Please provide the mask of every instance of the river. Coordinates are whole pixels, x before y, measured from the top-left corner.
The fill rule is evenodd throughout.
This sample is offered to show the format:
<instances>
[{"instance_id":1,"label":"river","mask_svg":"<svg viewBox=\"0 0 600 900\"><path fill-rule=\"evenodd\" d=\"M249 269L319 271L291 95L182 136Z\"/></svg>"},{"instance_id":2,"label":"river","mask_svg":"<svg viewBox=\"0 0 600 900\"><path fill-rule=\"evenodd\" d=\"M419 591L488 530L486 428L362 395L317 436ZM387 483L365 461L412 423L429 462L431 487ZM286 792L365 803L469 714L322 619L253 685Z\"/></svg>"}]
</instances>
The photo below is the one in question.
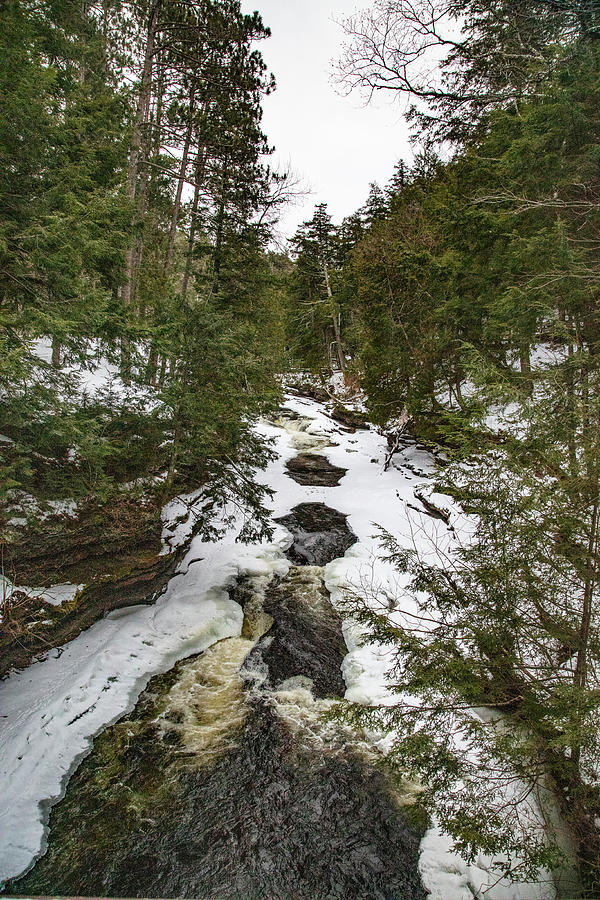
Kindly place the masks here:
<instances>
[{"instance_id":1,"label":"river","mask_svg":"<svg viewBox=\"0 0 600 900\"><path fill-rule=\"evenodd\" d=\"M0 873L8 882L8 893L271 900L473 900L495 881L485 858L470 867L452 853L449 840L424 823L415 806L415 787L392 777L382 764L386 741L355 732L332 715L341 698L369 704L389 698L385 675L388 661L382 649L364 642L354 623L341 618L339 600L346 587L398 592L398 574L378 560L375 523L427 546L450 547L463 523L459 510L452 510L452 528L427 514L416 496L429 486L434 461L424 449L408 439L394 465L385 471L386 442L374 429L354 430L334 421L323 404L289 395L278 420L260 426L275 443L277 458L260 477L273 489L272 513L277 526L272 544L236 545L234 529L211 545L192 536L196 494L173 502L165 511L164 549L182 553L178 572L153 607L132 607L109 615L71 643L0 684L3 807L0 811ZM554 893L548 884L513 886L503 882L485 894L491 900L550 900Z\"/></svg>"}]
</instances>

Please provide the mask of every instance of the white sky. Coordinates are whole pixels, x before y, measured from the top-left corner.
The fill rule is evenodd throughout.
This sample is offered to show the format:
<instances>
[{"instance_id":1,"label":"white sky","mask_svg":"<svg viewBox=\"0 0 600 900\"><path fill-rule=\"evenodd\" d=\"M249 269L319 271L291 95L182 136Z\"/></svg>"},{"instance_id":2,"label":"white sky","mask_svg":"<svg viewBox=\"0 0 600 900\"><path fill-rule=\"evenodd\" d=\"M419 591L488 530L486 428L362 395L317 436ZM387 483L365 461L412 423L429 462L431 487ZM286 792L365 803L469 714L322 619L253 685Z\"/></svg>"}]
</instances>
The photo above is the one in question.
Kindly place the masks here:
<instances>
[{"instance_id":1,"label":"white sky","mask_svg":"<svg viewBox=\"0 0 600 900\"><path fill-rule=\"evenodd\" d=\"M310 218L316 203L326 202L336 224L363 204L367 196L370 182L377 181L382 186L388 181L399 158L411 159L407 127L402 117L402 106L387 99L377 99L376 105L365 106L360 96L341 97L330 80L332 61L339 55L343 38L342 28L333 20L349 16L358 8L370 5L367 0L241 0L245 13L258 9L265 24L272 29L272 37L258 45L278 84L277 92L264 100L264 130L276 151L272 160L276 167L284 169L288 163L313 193L285 212L279 228L289 237L300 223Z\"/></svg>"}]
</instances>

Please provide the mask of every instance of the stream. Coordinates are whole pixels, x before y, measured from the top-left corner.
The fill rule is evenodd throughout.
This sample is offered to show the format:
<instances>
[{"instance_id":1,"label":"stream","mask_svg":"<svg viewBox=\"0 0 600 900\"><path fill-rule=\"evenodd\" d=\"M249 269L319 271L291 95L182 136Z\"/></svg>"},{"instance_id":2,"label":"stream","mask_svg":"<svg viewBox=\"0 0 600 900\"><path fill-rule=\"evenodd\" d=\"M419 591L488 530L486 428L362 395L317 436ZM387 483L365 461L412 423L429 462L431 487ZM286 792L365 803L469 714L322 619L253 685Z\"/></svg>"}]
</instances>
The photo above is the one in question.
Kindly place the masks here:
<instances>
[{"instance_id":1,"label":"stream","mask_svg":"<svg viewBox=\"0 0 600 900\"><path fill-rule=\"evenodd\" d=\"M363 642L352 623L343 620L337 602L349 582L397 590L393 573L381 566L374 575L374 520L388 527L407 515L407 502L429 477L433 462L421 448L407 443L401 465L384 473L385 443L374 431L355 432L332 421L321 405L290 397L278 420L263 427L276 442L279 456L264 475L274 489L273 516L277 529L273 544L242 548L230 536L210 546L189 537L190 523L174 505L165 522L166 548L186 547L180 568L153 614L135 606L95 625L58 656L52 656L0 684L0 710L8 721L4 783L25 812L23 823L7 805L0 813L0 858L8 895L216 898L227 900L461 900L482 896L486 866L466 866L417 815L414 788L391 775L382 763L385 740L368 739L334 716L340 699L379 703L387 694L385 653ZM526 885L488 893L493 900L550 900L547 886ZM419 528L429 541L455 540L447 526L417 511L408 530ZM27 736L20 760L16 734L19 723ZM126 641L129 653L110 653ZM105 648L94 661L94 647Z\"/></svg>"}]
</instances>

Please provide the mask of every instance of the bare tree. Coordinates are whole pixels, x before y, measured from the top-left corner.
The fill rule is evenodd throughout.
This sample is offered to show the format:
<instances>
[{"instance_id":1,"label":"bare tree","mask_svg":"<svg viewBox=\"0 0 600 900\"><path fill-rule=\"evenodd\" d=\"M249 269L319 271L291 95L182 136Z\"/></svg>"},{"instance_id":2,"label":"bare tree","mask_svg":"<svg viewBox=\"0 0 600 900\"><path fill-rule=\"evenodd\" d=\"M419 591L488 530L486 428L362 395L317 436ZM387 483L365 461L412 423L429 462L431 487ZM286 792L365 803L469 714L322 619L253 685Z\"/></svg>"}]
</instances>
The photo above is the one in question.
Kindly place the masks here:
<instances>
[{"instance_id":1,"label":"bare tree","mask_svg":"<svg viewBox=\"0 0 600 900\"><path fill-rule=\"evenodd\" d=\"M441 139L458 139L490 109L519 103L522 99L538 95L556 61L552 47L558 42L567 48L583 37L598 34L598 7L589 0L535 0L486 0L477 3L472 0L375 0L374 6L341 21L346 38L343 52L335 67L335 78L343 92L361 91L369 101L375 92L384 91L406 96L413 101L411 115L418 118Z\"/></svg>"}]
</instances>

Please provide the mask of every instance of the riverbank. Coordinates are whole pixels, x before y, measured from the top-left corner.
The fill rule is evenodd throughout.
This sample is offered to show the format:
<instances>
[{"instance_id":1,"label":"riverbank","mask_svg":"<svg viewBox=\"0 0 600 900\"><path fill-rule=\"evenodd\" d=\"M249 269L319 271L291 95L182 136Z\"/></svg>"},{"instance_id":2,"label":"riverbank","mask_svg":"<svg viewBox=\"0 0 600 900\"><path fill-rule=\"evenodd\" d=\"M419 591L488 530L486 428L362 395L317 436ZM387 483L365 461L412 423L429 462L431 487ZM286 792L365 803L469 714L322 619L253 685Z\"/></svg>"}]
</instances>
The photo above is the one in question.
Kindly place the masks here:
<instances>
[{"instance_id":1,"label":"riverbank","mask_svg":"<svg viewBox=\"0 0 600 900\"><path fill-rule=\"evenodd\" d=\"M262 591L279 590L290 572L289 547L296 554L295 565L314 563L306 553L323 544L322 535L332 522L312 530L304 518L293 533L289 516L295 508L323 505L344 519L353 537L348 544L333 542L333 556L321 561L323 589L313 590L313 598L329 596L333 611L347 586L375 588L397 596L401 588L396 571L379 561L375 523L426 547L450 547L466 524L458 509L450 509L448 524L431 515L416 496L431 489L432 457L414 442L409 440L386 471L386 441L372 429L357 432L333 420L324 406L307 398L287 397L282 417L261 427L274 440L277 457L259 477L273 489L272 515L279 523L271 544L239 546L232 532L211 545L193 537L164 594L153 607L136 607L109 615L64 648L64 652L11 677L0 686L0 703L7 716L3 725L3 782L8 786L1 826L3 877L12 877L27 869L47 846L49 809L67 792L67 809L77 809L77 793L90 766L101 770L94 753L66 789L70 776L90 749L95 736L132 710L151 677L173 670L174 663L231 640L245 639L245 610L233 586L250 581ZM451 853L448 840L430 830L413 861L431 898L453 900L477 896L495 880L490 862L482 858L472 867ZM332 639L326 642L343 673L344 683L330 691L334 698L345 687L346 698L368 704L385 701L389 695L385 679L389 659L379 647L365 644L351 620L340 624L347 652L341 655ZM316 679L305 673L289 638L285 654L262 647L262 664L249 667L252 672L275 671L275 683L266 681L270 713L273 697L291 677L301 676L312 681L287 685L296 695L289 714L305 728L308 719L318 720L316 703L332 686L314 689ZM334 483L305 483L290 476L299 466L291 462L303 453L326 458L337 471ZM371 858L371 877L358 888L342 878L333 896L379 897L384 887L372 879L375 871L390 872L382 849ZM550 885L511 885L499 883L486 896L495 900L550 900ZM176 503L163 533L170 550L189 541L190 531L183 522L173 531ZM280 642L300 616L294 604L277 621ZM303 828L308 836L325 815L323 802L315 804ZM355 805L361 823L389 821L384 805L366 814ZM372 738L370 753L384 754L386 737ZM254 711L244 722L252 721L261 732L266 720ZM312 898L318 895L306 862L306 875ZM256 651L250 648L237 668L235 677ZM243 680L246 694L256 690L256 679ZM283 827L281 818L270 830L273 842ZM298 880L282 896L299 897ZM202 866L203 853L194 851L191 865ZM99 741L100 754L111 739L108 731ZM299 809L292 801L286 812L295 820ZM276 622L272 600L263 611ZM301 644L319 629L309 626ZM323 481L323 466L317 466L317 481ZM233 878L231 891L245 889ZM245 738L221 758L250 741ZM267 642L276 635L266 634L256 642ZM245 767L238 756L234 773ZM448 500L434 497L437 506ZM122 859L131 859L131 846ZM307 731L299 742L304 749ZM334 753L343 753L343 741Z\"/></svg>"}]
</instances>

